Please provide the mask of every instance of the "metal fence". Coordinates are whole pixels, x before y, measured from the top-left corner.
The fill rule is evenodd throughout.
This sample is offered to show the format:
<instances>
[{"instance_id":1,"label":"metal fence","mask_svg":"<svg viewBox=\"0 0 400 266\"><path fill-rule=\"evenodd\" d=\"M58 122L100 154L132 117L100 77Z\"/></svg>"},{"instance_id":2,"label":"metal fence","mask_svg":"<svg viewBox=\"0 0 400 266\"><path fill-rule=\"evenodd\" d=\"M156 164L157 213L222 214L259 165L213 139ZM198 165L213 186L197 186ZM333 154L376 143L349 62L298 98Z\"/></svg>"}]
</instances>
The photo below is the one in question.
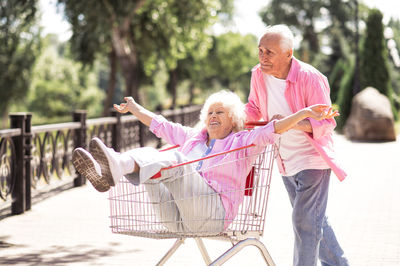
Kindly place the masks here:
<instances>
[{"instance_id":1,"label":"metal fence","mask_svg":"<svg viewBox=\"0 0 400 266\"><path fill-rule=\"evenodd\" d=\"M6 212L13 214L20 214L31 208L33 197L61 184L66 184L70 186L81 186L87 181L74 170L71 160L73 150L77 147L87 147L90 139L96 136L103 140L108 146L112 146L116 151L122 151L136 147L145 146L161 147L161 141L133 116L122 115L117 112L113 112L111 117L105 117L94 119L87 119L87 111L75 111L73 115L73 122L35 126L31 125L32 113L14 113L9 115L11 129L0 130L0 215ZM198 121L201 106L191 106L178 109L161 111L161 114L169 120L189 126L194 126Z\"/></svg>"}]
</instances>

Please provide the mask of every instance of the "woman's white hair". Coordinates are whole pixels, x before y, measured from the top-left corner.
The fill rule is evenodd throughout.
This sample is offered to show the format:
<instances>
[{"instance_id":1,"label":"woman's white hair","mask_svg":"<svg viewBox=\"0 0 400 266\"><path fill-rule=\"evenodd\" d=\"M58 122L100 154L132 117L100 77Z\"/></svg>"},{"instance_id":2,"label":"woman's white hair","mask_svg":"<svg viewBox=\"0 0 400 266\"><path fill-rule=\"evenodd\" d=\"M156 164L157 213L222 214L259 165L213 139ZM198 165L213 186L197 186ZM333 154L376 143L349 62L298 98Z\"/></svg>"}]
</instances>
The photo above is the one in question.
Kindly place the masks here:
<instances>
[{"instance_id":1,"label":"woman's white hair","mask_svg":"<svg viewBox=\"0 0 400 266\"><path fill-rule=\"evenodd\" d=\"M228 115L232 120L234 127L234 131L240 131L244 129L244 125L246 117L244 103L240 99L238 95L232 92L226 90L222 90L217 92L210 95L205 102L201 110L200 115L200 121L206 124L207 117L210 106L216 103L222 103L223 107L227 109Z\"/></svg>"},{"instance_id":2,"label":"woman's white hair","mask_svg":"<svg viewBox=\"0 0 400 266\"><path fill-rule=\"evenodd\" d=\"M280 47L282 51L286 51L293 50L294 46L294 37L292 32L289 28L289 27L283 24L277 24L279 25L268 26L266 30L263 36L263 37L267 35L268 34L276 34L280 36L281 38L280 43Z\"/></svg>"}]
</instances>

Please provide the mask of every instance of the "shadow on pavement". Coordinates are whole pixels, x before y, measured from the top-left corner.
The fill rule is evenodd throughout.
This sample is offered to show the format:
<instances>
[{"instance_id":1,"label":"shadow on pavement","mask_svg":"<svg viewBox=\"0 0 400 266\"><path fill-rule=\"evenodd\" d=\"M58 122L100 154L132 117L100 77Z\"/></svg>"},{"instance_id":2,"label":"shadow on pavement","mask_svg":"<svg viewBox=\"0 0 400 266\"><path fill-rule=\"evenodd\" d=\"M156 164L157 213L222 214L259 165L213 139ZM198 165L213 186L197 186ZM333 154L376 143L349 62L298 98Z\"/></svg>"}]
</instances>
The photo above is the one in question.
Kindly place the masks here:
<instances>
[{"instance_id":1,"label":"shadow on pavement","mask_svg":"<svg viewBox=\"0 0 400 266\"><path fill-rule=\"evenodd\" d=\"M48 248L40 250L32 250L16 255L9 255L6 257L0 257L0 265L64 265L81 262L90 263L91 261L94 263L100 259L106 257L114 256L120 253L131 253L140 252L140 249L132 249L124 251L113 249L113 246L118 246L118 243L109 243L110 247L100 248L93 248L93 246L86 245L68 246L70 247L60 246L52 246ZM0 250L11 246L16 247L11 244L0 240Z\"/></svg>"}]
</instances>

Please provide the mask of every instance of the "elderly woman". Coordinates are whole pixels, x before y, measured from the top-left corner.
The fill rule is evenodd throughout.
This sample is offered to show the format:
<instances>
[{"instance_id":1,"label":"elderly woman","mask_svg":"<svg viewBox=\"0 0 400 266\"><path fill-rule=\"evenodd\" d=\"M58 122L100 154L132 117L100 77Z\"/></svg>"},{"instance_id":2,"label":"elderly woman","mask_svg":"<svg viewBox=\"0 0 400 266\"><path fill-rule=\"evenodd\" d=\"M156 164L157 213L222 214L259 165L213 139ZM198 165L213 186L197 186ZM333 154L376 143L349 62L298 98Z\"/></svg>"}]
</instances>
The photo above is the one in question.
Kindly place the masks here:
<instances>
[{"instance_id":1,"label":"elderly woman","mask_svg":"<svg viewBox=\"0 0 400 266\"><path fill-rule=\"evenodd\" d=\"M339 114L326 105L315 105L301 110L280 120L274 120L266 125L250 131L243 131L245 118L244 105L236 94L226 91L221 91L211 95L206 101L201 111L200 119L204 124L204 128L200 129L191 128L167 121L164 117L153 113L136 103L132 97L124 97L125 103L113 107L121 113L131 112L158 137L162 138L172 145L180 145L179 149L164 152L160 152L153 148L147 147L134 149L123 153L119 153L107 147L97 138L92 139L89 146L90 153L80 147L75 150L73 156L73 163L77 171L87 178L99 192L106 191L113 186L124 176L133 184L144 184L151 200L163 203L156 212L161 220L171 231L206 231L219 232L226 228L234 218L243 199L243 192L246 177L251 168L251 162L237 163L231 165L233 175L225 174L223 168L210 174L201 162L196 165L189 164L182 167L163 170L159 179L150 179L161 169L175 164L248 145L256 144L253 153L265 146L274 142L279 135L293 127L300 121L308 117L319 120L333 117ZM219 156L207 161L207 165L220 163L230 156ZM197 208L193 206L209 206L208 208ZM185 174L189 174L184 178L178 178ZM226 191L240 191L232 193Z\"/></svg>"}]
</instances>

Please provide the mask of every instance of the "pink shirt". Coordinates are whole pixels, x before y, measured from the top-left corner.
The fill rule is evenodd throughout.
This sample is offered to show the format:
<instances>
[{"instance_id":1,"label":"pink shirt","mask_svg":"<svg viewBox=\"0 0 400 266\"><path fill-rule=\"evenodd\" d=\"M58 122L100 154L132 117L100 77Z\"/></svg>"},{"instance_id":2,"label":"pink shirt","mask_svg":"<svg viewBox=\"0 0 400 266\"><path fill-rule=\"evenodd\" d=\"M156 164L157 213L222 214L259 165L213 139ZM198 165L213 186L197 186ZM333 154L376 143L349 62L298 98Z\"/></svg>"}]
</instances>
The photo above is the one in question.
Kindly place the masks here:
<instances>
[{"instance_id":1,"label":"pink shirt","mask_svg":"<svg viewBox=\"0 0 400 266\"><path fill-rule=\"evenodd\" d=\"M286 79L286 83L285 98L290 108L293 113L303 108L316 104L331 104L330 95L330 90L327 78L313 67L300 61L293 57L289 73ZM333 171L340 181L344 180L347 175L340 166L336 158L333 146L332 134L336 124L334 119L327 119L320 121L308 118L311 124L313 130L312 134L304 132L310 143ZM266 121L269 121L267 104L268 90L265 85L262 72L259 65L252 68L251 89L246 107L247 119L252 121L256 121L262 118ZM277 159L279 169L282 175L285 175L285 169L278 155Z\"/></svg>"},{"instance_id":2,"label":"pink shirt","mask_svg":"<svg viewBox=\"0 0 400 266\"><path fill-rule=\"evenodd\" d=\"M220 194L225 210L225 227L227 227L237 214L239 206L243 201L246 178L252 166L252 160L249 154L254 154L261 151L264 146L275 142L279 135L274 133L274 122L250 131L243 131L235 133L231 133L223 139L216 139L212 150L208 155L218 153L253 144L257 146L242 151L230 153L226 156L217 156L204 161L202 167L201 172L206 181L214 190ZM157 116L151 122L150 129L156 136L162 138L172 145L180 145L179 150L184 154L188 154L198 143L206 143L208 139L207 131L205 129L199 130L168 121L163 116ZM228 171L223 167L213 167L219 165L223 162L232 161L239 157L250 159L238 161L228 165L235 168ZM236 193L225 193L231 191ZM228 173L238 173L234 175Z\"/></svg>"}]
</instances>

